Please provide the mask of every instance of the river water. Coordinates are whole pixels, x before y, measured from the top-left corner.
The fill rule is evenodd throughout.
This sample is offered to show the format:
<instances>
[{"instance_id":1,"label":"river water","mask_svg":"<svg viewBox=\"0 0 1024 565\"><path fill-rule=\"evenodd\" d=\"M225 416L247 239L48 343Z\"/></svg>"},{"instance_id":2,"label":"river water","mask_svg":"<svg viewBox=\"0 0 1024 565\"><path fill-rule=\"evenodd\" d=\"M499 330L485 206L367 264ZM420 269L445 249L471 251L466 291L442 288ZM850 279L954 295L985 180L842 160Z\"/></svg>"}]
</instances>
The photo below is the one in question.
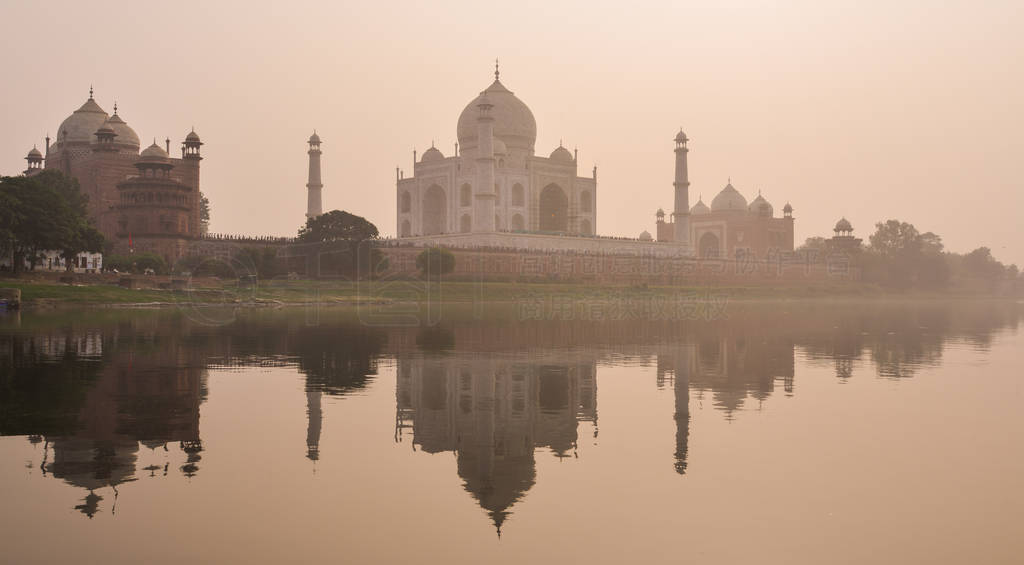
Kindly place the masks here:
<instances>
[{"instance_id":1,"label":"river water","mask_svg":"<svg viewBox=\"0 0 1024 565\"><path fill-rule=\"evenodd\" d=\"M62 310L0 315L0 561L12 563L311 562L500 563L561 562L624 563L1011 563L1024 555L1024 339L1020 304L996 302L881 302L735 303L689 316L580 316L579 311L494 305L452 307L425 317L371 315L349 308L254 310Z\"/></svg>"}]
</instances>

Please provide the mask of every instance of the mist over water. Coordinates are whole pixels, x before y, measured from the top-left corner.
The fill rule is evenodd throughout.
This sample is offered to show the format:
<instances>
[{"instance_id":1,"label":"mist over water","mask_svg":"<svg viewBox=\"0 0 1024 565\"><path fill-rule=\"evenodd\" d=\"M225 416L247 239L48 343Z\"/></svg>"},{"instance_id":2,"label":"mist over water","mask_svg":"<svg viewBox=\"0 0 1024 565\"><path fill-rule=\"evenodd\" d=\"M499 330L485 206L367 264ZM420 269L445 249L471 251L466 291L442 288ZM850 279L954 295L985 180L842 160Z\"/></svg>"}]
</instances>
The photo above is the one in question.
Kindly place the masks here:
<instances>
[{"instance_id":1,"label":"mist over water","mask_svg":"<svg viewBox=\"0 0 1024 565\"><path fill-rule=\"evenodd\" d=\"M244 311L223 316L223 325L204 324L179 311L30 312L0 318L0 474L7 504L0 520L4 561L309 561L516 562L535 560L676 562L683 560L786 562L1008 562L1022 550L1018 523L1024 509L1020 367L1020 306L997 302L730 304L719 320L525 320L514 307L446 308L436 325L367 327L348 309L322 309L314 320L302 309ZM63 542L41 546L36 531Z\"/></svg>"}]
</instances>

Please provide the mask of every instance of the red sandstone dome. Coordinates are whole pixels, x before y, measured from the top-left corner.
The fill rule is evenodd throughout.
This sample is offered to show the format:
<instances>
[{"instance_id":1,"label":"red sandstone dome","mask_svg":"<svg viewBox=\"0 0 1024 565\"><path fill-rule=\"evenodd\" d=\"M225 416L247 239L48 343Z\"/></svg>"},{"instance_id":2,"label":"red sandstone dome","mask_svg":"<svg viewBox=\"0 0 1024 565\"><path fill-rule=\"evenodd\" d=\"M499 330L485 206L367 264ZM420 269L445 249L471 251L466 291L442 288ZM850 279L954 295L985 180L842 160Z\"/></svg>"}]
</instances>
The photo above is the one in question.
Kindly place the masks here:
<instances>
[{"instance_id":1,"label":"red sandstone dome","mask_svg":"<svg viewBox=\"0 0 1024 565\"><path fill-rule=\"evenodd\" d=\"M729 183L723 189L712 201L711 208L712 211L747 211L748 204L745 198Z\"/></svg>"},{"instance_id":2,"label":"red sandstone dome","mask_svg":"<svg viewBox=\"0 0 1024 565\"><path fill-rule=\"evenodd\" d=\"M169 157L166 151L155 142L140 154L139 162L152 163L165 163L169 162Z\"/></svg>"}]
</instances>

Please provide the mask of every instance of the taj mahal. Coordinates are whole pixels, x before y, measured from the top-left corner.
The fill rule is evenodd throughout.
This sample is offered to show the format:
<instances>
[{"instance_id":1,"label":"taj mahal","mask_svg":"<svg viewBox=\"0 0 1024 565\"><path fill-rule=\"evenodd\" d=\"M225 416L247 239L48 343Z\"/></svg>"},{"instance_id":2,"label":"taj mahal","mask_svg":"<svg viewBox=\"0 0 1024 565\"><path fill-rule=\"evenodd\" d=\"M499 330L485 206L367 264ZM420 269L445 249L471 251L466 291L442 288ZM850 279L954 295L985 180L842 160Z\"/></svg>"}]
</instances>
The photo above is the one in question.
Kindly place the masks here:
<instances>
[{"instance_id":1,"label":"taj mahal","mask_svg":"<svg viewBox=\"0 0 1024 565\"><path fill-rule=\"evenodd\" d=\"M457 142L454 155L446 156L434 144L415 160L411 177L396 169L396 232L401 240L418 246L435 245L457 248L499 247L537 251L567 251L637 255L716 258L763 257L774 251L793 251L793 209L787 202L782 219L774 216L774 209L760 193L750 204L729 182L715 198L710 209L701 201L690 208L687 136L680 130L674 138L675 174L672 184L673 208L667 222L663 211L658 210L655 237L645 230L635 239L596 236L598 195L596 166L588 177L579 174L577 153L559 145L545 157L536 154L537 123L529 107L502 83L496 64L493 83L467 104L457 120Z\"/></svg>"}]
</instances>

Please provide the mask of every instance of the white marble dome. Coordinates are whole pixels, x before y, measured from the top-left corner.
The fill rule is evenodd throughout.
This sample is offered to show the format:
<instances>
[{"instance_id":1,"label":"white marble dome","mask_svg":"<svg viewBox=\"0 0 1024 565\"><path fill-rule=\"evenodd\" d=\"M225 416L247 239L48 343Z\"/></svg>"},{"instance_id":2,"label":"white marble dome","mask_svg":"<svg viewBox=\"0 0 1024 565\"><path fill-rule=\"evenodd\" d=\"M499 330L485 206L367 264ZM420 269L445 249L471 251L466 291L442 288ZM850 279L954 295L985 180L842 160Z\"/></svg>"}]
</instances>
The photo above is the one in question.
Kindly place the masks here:
<instances>
[{"instance_id":1,"label":"white marble dome","mask_svg":"<svg viewBox=\"0 0 1024 565\"><path fill-rule=\"evenodd\" d=\"M550 154L550 159L558 161L569 162L573 160L572 154L564 147L560 145Z\"/></svg>"},{"instance_id":2,"label":"white marble dome","mask_svg":"<svg viewBox=\"0 0 1024 565\"><path fill-rule=\"evenodd\" d=\"M642 241L651 241L653 240L652 236L648 231L644 230L639 235L638 239Z\"/></svg>"},{"instance_id":3,"label":"white marble dome","mask_svg":"<svg viewBox=\"0 0 1024 565\"><path fill-rule=\"evenodd\" d=\"M432 146L424 152L421 158L421 162L430 162L443 160L444 156L441 151L436 148Z\"/></svg>"},{"instance_id":4,"label":"white marble dome","mask_svg":"<svg viewBox=\"0 0 1024 565\"><path fill-rule=\"evenodd\" d=\"M62 122L57 132L56 143L61 144L65 142L70 143L92 143L95 133L108 119L108 115L95 101L90 94L89 99L77 110Z\"/></svg>"},{"instance_id":5,"label":"white marble dome","mask_svg":"<svg viewBox=\"0 0 1024 565\"><path fill-rule=\"evenodd\" d=\"M469 103L462 112L457 122L457 136L461 147L467 149L475 148L477 144L477 137L479 109L477 106L484 95L493 106L490 113L493 118L493 134L510 148L533 153L537 132L536 121L530 109L500 82L497 78L487 89Z\"/></svg>"},{"instance_id":6,"label":"white marble dome","mask_svg":"<svg viewBox=\"0 0 1024 565\"><path fill-rule=\"evenodd\" d=\"M716 212L723 211L747 211L748 204L745 198L729 183L722 190L713 200L711 206L711 210Z\"/></svg>"}]
</instances>

